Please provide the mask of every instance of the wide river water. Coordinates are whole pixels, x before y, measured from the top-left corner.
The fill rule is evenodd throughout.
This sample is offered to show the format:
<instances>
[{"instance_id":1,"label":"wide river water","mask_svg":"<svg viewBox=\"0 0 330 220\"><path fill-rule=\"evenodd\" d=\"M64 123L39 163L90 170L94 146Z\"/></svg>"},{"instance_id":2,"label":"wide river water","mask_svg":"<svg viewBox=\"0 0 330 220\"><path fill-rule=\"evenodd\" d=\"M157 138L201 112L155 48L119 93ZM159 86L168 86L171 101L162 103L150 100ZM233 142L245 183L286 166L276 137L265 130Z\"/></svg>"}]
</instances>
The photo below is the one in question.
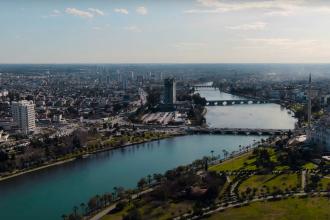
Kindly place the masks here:
<instances>
[{"instance_id":1,"label":"wide river water","mask_svg":"<svg viewBox=\"0 0 330 220\"><path fill-rule=\"evenodd\" d=\"M207 113L205 117L208 125L211 127L232 128L252 128L275 129L293 129L297 120L293 117L294 113L289 110L284 108L277 104L267 103L269 104L245 104L239 105L217 106L211 106L207 107ZM207 101L218 100L236 100L243 98L236 96L223 92L221 92L217 89L211 88L202 88L197 91L202 97L206 97Z\"/></svg>"},{"instance_id":2,"label":"wide river water","mask_svg":"<svg viewBox=\"0 0 330 220\"><path fill-rule=\"evenodd\" d=\"M86 159L77 160L73 162L30 173L0 182L0 219L20 220L25 219L43 219L52 220L61 219L62 214L71 212L73 206L85 202L94 195L112 191L113 187L120 186L127 188L135 187L138 180L150 174L163 173L167 170L183 164L188 164L209 154L212 149L215 155L221 155L223 150L231 151L237 150L239 145L248 145L264 137L258 136L202 135L191 135L166 139L101 153L92 156ZM264 105L253 105L225 107L208 107L207 120L211 126L231 127L258 127L293 128L295 121L288 113L277 105L268 104ZM228 94L214 90L204 89L199 92L209 100L213 97L217 99L221 96L225 99L236 98ZM263 117L255 112L265 112Z\"/></svg>"}]
</instances>

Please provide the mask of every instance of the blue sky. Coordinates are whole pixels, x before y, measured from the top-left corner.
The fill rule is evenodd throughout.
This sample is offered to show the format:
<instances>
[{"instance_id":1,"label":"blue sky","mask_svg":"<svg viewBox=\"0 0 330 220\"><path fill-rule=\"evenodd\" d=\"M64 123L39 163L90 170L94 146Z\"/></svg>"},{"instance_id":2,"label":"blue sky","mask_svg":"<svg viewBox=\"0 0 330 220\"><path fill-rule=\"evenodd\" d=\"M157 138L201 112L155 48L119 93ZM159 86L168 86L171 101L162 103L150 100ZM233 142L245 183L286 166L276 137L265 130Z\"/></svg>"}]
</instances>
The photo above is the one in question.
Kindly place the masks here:
<instances>
[{"instance_id":1,"label":"blue sky","mask_svg":"<svg viewBox=\"0 0 330 220\"><path fill-rule=\"evenodd\" d=\"M144 1L124 0L97 0L91 1L65 0L22 0L0 1L0 63L164 63L244 63L281 62L298 63L329 62L330 58L330 1L312 0L196 0L148 0Z\"/></svg>"}]
</instances>

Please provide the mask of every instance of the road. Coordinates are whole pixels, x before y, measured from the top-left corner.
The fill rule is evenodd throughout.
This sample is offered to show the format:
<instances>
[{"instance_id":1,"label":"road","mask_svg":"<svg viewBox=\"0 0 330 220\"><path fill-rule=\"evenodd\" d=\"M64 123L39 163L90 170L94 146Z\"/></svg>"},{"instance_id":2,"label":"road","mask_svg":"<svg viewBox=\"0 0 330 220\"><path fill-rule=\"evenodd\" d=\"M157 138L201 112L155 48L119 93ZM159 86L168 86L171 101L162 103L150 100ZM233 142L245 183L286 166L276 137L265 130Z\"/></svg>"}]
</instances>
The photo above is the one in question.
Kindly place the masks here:
<instances>
[{"instance_id":1,"label":"road","mask_svg":"<svg viewBox=\"0 0 330 220\"><path fill-rule=\"evenodd\" d=\"M301 174L301 191L304 191L306 186L306 170L303 170Z\"/></svg>"},{"instance_id":2,"label":"road","mask_svg":"<svg viewBox=\"0 0 330 220\"><path fill-rule=\"evenodd\" d=\"M223 204L225 203L219 204L218 203L218 208L211 210L209 208L205 208L202 216L208 216L221 211L231 208L244 206L245 205L254 202L266 201L275 198L272 196L266 196L268 197L258 198L254 198L254 199L238 203L237 201L233 201L228 204ZM300 196L304 196L308 195L307 193L303 192L299 192L289 195L290 194L284 195L279 195L275 197L278 198L284 198L285 196L289 197L290 196L294 196L298 197ZM175 220L184 219L201 219L201 216L194 216L190 217L190 214L184 214L183 216L174 218ZM320 194L321 196L325 196L330 194L327 192L320 192L322 193L317 193Z\"/></svg>"},{"instance_id":3,"label":"road","mask_svg":"<svg viewBox=\"0 0 330 220\"><path fill-rule=\"evenodd\" d=\"M117 203L117 202L112 205L99 212L95 215L88 219L91 220L99 220L108 213L116 207ZM136 194L132 195L132 200L137 198L137 197L150 192L154 190L154 188L150 188L146 190Z\"/></svg>"}]
</instances>

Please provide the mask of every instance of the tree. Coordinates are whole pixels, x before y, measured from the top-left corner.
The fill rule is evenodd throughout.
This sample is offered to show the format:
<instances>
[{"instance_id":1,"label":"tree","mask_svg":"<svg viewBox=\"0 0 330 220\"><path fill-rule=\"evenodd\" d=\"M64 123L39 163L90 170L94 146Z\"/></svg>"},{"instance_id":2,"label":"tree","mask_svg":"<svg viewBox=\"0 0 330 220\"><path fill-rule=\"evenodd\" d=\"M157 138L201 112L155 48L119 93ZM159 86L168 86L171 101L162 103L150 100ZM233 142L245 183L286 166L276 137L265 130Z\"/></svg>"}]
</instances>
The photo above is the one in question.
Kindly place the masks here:
<instances>
[{"instance_id":1,"label":"tree","mask_svg":"<svg viewBox=\"0 0 330 220\"><path fill-rule=\"evenodd\" d=\"M211 159L215 158L214 157L214 150L209 151L211 152Z\"/></svg>"},{"instance_id":2,"label":"tree","mask_svg":"<svg viewBox=\"0 0 330 220\"><path fill-rule=\"evenodd\" d=\"M0 162L2 162L8 160L8 158L9 158L7 153L1 150L0 151Z\"/></svg>"},{"instance_id":3,"label":"tree","mask_svg":"<svg viewBox=\"0 0 330 220\"><path fill-rule=\"evenodd\" d=\"M148 180L148 185L150 185L152 180L152 176L150 175L147 176Z\"/></svg>"},{"instance_id":4,"label":"tree","mask_svg":"<svg viewBox=\"0 0 330 220\"><path fill-rule=\"evenodd\" d=\"M119 198L125 197L124 196L125 191L123 187L119 186L120 187L116 187L116 193Z\"/></svg>"},{"instance_id":5,"label":"tree","mask_svg":"<svg viewBox=\"0 0 330 220\"><path fill-rule=\"evenodd\" d=\"M85 215L86 210L86 206L85 203L82 203L80 204L81 210L82 215Z\"/></svg>"},{"instance_id":6,"label":"tree","mask_svg":"<svg viewBox=\"0 0 330 220\"><path fill-rule=\"evenodd\" d=\"M76 148L81 148L81 142L78 136L74 136L72 142L73 147Z\"/></svg>"},{"instance_id":7,"label":"tree","mask_svg":"<svg viewBox=\"0 0 330 220\"><path fill-rule=\"evenodd\" d=\"M141 178L138 182L137 186L138 186L139 189L142 189L146 186L147 182L145 178Z\"/></svg>"},{"instance_id":8,"label":"tree","mask_svg":"<svg viewBox=\"0 0 330 220\"><path fill-rule=\"evenodd\" d=\"M255 149L253 153L256 157L256 165L260 167L268 168L272 169L274 166L273 162L271 160L270 155L267 149L265 148L257 148L259 149Z\"/></svg>"},{"instance_id":9,"label":"tree","mask_svg":"<svg viewBox=\"0 0 330 220\"><path fill-rule=\"evenodd\" d=\"M126 216L123 217L123 220L142 220L142 218L141 214L138 209L135 208L130 211L129 212Z\"/></svg>"},{"instance_id":10,"label":"tree","mask_svg":"<svg viewBox=\"0 0 330 220\"><path fill-rule=\"evenodd\" d=\"M327 184L327 189L326 189L330 194L330 183Z\"/></svg>"},{"instance_id":11,"label":"tree","mask_svg":"<svg viewBox=\"0 0 330 220\"><path fill-rule=\"evenodd\" d=\"M112 202L113 198L112 194L110 193L106 193L105 195L106 199L106 203L109 204Z\"/></svg>"},{"instance_id":12,"label":"tree","mask_svg":"<svg viewBox=\"0 0 330 220\"><path fill-rule=\"evenodd\" d=\"M208 161L209 160L205 159L204 164L204 170L207 171L208 169Z\"/></svg>"},{"instance_id":13,"label":"tree","mask_svg":"<svg viewBox=\"0 0 330 220\"><path fill-rule=\"evenodd\" d=\"M193 99L194 104L198 105L205 106L207 101L206 100L205 98L201 97L199 93L196 93L198 94L194 94L192 97L192 101Z\"/></svg>"},{"instance_id":14,"label":"tree","mask_svg":"<svg viewBox=\"0 0 330 220\"><path fill-rule=\"evenodd\" d=\"M78 207L76 206L73 207L74 216L77 216Z\"/></svg>"},{"instance_id":15,"label":"tree","mask_svg":"<svg viewBox=\"0 0 330 220\"><path fill-rule=\"evenodd\" d=\"M222 150L223 154L224 154L224 158L227 158L228 154L229 154L227 150Z\"/></svg>"},{"instance_id":16,"label":"tree","mask_svg":"<svg viewBox=\"0 0 330 220\"><path fill-rule=\"evenodd\" d=\"M122 108L123 106L119 103L117 103L113 105L113 111L115 112L119 112Z\"/></svg>"},{"instance_id":17,"label":"tree","mask_svg":"<svg viewBox=\"0 0 330 220\"><path fill-rule=\"evenodd\" d=\"M156 89L151 90L147 91L148 95L147 98L147 102L150 107L152 107L159 103L160 103L160 90Z\"/></svg>"},{"instance_id":18,"label":"tree","mask_svg":"<svg viewBox=\"0 0 330 220\"><path fill-rule=\"evenodd\" d=\"M97 209L98 205L98 199L95 197L94 197L90 199L88 203L88 207L91 212L95 211Z\"/></svg>"},{"instance_id":19,"label":"tree","mask_svg":"<svg viewBox=\"0 0 330 220\"><path fill-rule=\"evenodd\" d=\"M153 179L158 183L160 183L163 177L163 175L161 174L153 174Z\"/></svg>"}]
</instances>

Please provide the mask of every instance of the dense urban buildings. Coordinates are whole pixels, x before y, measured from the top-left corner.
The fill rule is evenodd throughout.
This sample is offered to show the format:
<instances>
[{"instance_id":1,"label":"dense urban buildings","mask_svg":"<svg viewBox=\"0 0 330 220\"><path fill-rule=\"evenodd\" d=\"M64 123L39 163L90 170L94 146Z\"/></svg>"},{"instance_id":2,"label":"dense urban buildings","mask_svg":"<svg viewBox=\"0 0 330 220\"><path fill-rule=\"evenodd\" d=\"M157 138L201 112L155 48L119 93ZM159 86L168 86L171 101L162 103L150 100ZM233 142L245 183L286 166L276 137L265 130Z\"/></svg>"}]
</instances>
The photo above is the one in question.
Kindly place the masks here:
<instances>
[{"instance_id":1,"label":"dense urban buildings","mask_svg":"<svg viewBox=\"0 0 330 220\"><path fill-rule=\"evenodd\" d=\"M311 141L316 144L322 150L324 150L330 152L330 117L328 116L321 118L313 127L313 129L311 132Z\"/></svg>"},{"instance_id":2,"label":"dense urban buildings","mask_svg":"<svg viewBox=\"0 0 330 220\"><path fill-rule=\"evenodd\" d=\"M80 211L67 216L88 215L101 209L99 198L94 197L87 201L97 187L101 192L108 191L109 184L114 191L113 198L107 206L120 199L126 200L128 194L121 187L131 187L130 183L138 181L138 190L144 190L155 186L156 194L149 195L152 203L166 204L173 198L180 204L187 199L193 203L202 204L202 208L188 205L188 209L172 215L198 215L209 205L202 202L205 195L213 203L219 205L217 201L248 202L254 197L278 195L282 192L305 193L314 188L310 185L311 177L283 187L282 178L277 191L272 186L269 191L257 187L252 191L246 188L246 182L261 175L271 182L279 177L285 176L296 181L306 166L315 168L326 162L329 149L328 97L330 93L329 84L330 80L319 74L313 74L313 82L308 80L308 74L288 74L294 67L280 69L279 73L269 74L262 65L141 65L101 65L26 65L23 70L18 66L0 66L1 93L0 102L0 178L12 178L25 172L72 161L77 165L76 169L68 172L78 172L90 181L80 183L78 187L90 195L83 197L77 196L68 191L62 192L54 180L46 181L36 178L39 184L51 188L55 196L68 195L64 207L69 207L78 200L89 204L86 212ZM66 209L53 209L52 201L47 201L43 211L49 215L58 216L62 213L69 213ZM88 165L104 151L112 151L110 160L103 157L99 165ZM253 158L243 162L238 169L236 165L226 167L227 159L234 159L243 158ZM226 189L227 171L236 173L229 181L240 181L243 185L229 184ZM91 180L99 177L99 170L105 170L108 174L101 174L105 179L104 184ZM166 173L166 168L189 163L186 169L179 168ZM78 165L85 163L93 171L87 178L84 173L85 168ZM39 217L40 213L30 209L25 211ZM160 192L168 192L165 198L159 199ZM21 195L19 199L31 201L30 197ZM39 201L38 193L33 194L33 201ZM123 215L128 215L132 212L126 207ZM131 175L133 163L137 175ZM143 219L149 219L149 213L143 213ZM134 207L138 209L141 205L134 201ZM172 213L164 205L164 213ZM69 178L61 176L66 185ZM303 182L307 185L303 188L298 182ZM211 195L220 195L215 201ZM207 194L208 190L215 190L213 194ZM165 173L152 175L154 171ZM157 154L150 154L150 149ZM140 181L135 176L142 177ZM120 166L120 170L113 168Z\"/></svg>"},{"instance_id":3,"label":"dense urban buildings","mask_svg":"<svg viewBox=\"0 0 330 220\"><path fill-rule=\"evenodd\" d=\"M330 29L330 0L198 0L174 1L126 0L42 1L2 0L0 6L0 220L199 220L231 219L236 220L330 220L330 40Z\"/></svg>"}]
</instances>

